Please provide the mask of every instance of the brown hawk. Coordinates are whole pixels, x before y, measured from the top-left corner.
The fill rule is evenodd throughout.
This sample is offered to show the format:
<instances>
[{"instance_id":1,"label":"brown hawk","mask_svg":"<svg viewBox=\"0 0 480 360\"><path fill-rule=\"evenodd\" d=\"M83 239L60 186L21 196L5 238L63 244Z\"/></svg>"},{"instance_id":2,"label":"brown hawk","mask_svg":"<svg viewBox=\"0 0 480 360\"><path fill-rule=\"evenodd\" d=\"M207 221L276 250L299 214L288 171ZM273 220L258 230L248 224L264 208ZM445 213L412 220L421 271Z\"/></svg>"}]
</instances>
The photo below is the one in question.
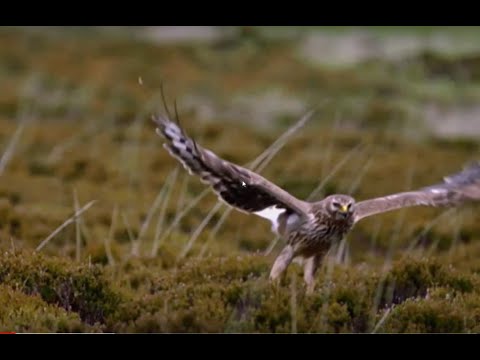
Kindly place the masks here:
<instances>
[{"instance_id":1,"label":"brown hawk","mask_svg":"<svg viewBox=\"0 0 480 360\"><path fill-rule=\"evenodd\" d=\"M320 201L312 202L302 201L258 174L221 158L209 150L203 148L187 135L177 123L164 116L159 116L153 118L158 127L156 131L168 141L163 145L173 157L178 159L191 174L199 176L202 182L211 186L220 199L240 211L255 214L271 221L273 231L286 240L286 245L276 259L270 273L270 280L277 280L295 257L305 258L304 275L308 293L314 290L314 276L323 258L332 245L336 244L352 229L356 222L368 216L412 206L455 206L470 201L480 201L480 163L472 164L459 173L444 178L442 183L413 191L398 193L355 203L351 196L339 194L329 196Z\"/></svg>"}]
</instances>

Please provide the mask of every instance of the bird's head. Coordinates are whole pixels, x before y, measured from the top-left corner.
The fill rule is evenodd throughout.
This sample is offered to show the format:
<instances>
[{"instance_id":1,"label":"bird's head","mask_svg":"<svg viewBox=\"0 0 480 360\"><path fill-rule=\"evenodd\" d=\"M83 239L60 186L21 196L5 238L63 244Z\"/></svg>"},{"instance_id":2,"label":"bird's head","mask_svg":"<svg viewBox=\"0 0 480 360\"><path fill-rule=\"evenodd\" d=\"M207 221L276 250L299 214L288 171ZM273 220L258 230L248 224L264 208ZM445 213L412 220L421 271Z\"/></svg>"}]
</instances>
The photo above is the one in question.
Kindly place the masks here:
<instances>
[{"instance_id":1,"label":"bird's head","mask_svg":"<svg viewBox=\"0 0 480 360\"><path fill-rule=\"evenodd\" d=\"M354 211L355 200L351 197L347 195L337 194L329 196L325 199L326 203L326 207L328 212L337 219L344 219L348 218L352 216Z\"/></svg>"}]
</instances>

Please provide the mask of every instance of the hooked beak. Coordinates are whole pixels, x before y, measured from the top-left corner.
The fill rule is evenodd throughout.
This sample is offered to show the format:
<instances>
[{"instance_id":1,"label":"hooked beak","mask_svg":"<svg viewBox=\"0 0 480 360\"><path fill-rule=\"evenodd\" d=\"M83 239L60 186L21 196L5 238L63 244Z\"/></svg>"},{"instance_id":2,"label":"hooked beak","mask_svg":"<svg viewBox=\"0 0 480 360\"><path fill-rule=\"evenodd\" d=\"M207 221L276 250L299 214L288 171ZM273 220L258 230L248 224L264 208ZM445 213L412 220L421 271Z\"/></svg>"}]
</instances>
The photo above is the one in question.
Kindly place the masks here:
<instances>
[{"instance_id":1,"label":"hooked beak","mask_svg":"<svg viewBox=\"0 0 480 360\"><path fill-rule=\"evenodd\" d=\"M348 209L347 205L342 205L340 209L342 213L348 213Z\"/></svg>"}]
</instances>

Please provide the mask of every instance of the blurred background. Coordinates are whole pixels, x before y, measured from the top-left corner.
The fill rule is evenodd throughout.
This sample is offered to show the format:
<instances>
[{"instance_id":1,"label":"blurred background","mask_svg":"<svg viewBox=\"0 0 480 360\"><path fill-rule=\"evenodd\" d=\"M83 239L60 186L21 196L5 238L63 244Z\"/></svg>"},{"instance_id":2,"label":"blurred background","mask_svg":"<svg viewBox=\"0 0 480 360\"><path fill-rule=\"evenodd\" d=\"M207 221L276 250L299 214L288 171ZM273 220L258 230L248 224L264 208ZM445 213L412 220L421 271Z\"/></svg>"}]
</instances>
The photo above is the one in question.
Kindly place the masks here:
<instances>
[{"instance_id":1,"label":"blurred background","mask_svg":"<svg viewBox=\"0 0 480 360\"><path fill-rule=\"evenodd\" d=\"M135 27L1 27L0 32L0 246L5 249L39 250L43 253L113 269L123 287L151 293L151 276L175 269L187 260L257 255L266 273L280 247L264 220L225 210L197 179L191 177L166 153L150 119L153 114L165 112L161 94L162 85L171 114L175 101L182 125L200 143L228 160L248 165L312 108L319 109L306 125L289 138L261 170L262 174L298 197L316 199L332 193L347 192L359 200L432 184L480 157L480 27ZM472 272L480 269L474 258L480 254L480 221L472 209L451 210L426 208L391 213L369 218L358 226L334 257L335 263L350 269L363 265L374 271L388 268L395 258L435 256L439 262ZM80 216L65 224L74 213L86 206Z\"/></svg>"}]
</instances>

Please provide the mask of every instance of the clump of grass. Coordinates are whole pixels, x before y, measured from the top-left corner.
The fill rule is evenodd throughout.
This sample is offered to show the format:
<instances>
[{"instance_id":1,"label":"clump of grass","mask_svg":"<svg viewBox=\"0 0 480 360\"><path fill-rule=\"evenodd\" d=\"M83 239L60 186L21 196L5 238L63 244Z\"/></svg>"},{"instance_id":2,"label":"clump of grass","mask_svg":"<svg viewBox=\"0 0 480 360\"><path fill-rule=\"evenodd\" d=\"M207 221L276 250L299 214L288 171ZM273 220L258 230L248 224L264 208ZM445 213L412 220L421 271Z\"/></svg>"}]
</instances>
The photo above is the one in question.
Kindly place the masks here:
<instances>
[{"instance_id":1,"label":"clump of grass","mask_svg":"<svg viewBox=\"0 0 480 360\"><path fill-rule=\"evenodd\" d=\"M2 284L0 287L0 327L3 331L24 332L34 333L39 332L45 333L54 332L64 333L69 332L97 332L101 331L101 327L97 325L93 327L82 322L78 314L73 312L69 312L58 306L47 303L38 295L28 295L21 291Z\"/></svg>"},{"instance_id":2,"label":"clump of grass","mask_svg":"<svg viewBox=\"0 0 480 360\"><path fill-rule=\"evenodd\" d=\"M0 254L0 284L7 285L25 294L38 296L46 303L60 307L70 312L78 313L79 318L87 324L104 323L107 316L115 312L122 299L121 295L114 290L103 273L102 269L98 266L90 266L86 264L73 264L64 259L58 259L47 257L41 254L26 252L7 252Z\"/></svg>"},{"instance_id":3,"label":"clump of grass","mask_svg":"<svg viewBox=\"0 0 480 360\"><path fill-rule=\"evenodd\" d=\"M242 296L243 289L253 285L256 281L263 276L268 267L266 260L262 257L228 257L226 258L208 258L187 262L179 267L176 272L169 272L157 277L151 284L148 294L140 297L129 303L124 303L117 316L110 325L115 331L154 332L221 332L225 331L233 309Z\"/></svg>"},{"instance_id":4,"label":"clump of grass","mask_svg":"<svg viewBox=\"0 0 480 360\"><path fill-rule=\"evenodd\" d=\"M394 308L382 328L383 332L406 333L442 333L446 332L453 333L466 332L464 317L461 310L454 306L450 301L428 300L409 300L404 303Z\"/></svg>"},{"instance_id":5,"label":"clump of grass","mask_svg":"<svg viewBox=\"0 0 480 360\"><path fill-rule=\"evenodd\" d=\"M397 262L385 277L385 289L384 296L381 302L384 305L399 304L411 298L425 298L429 289L436 287L447 287L454 291L465 293L473 291L474 284L471 278L465 275L459 274L453 269L449 269L437 261L429 259L421 260L415 260L407 259Z\"/></svg>"}]
</instances>

